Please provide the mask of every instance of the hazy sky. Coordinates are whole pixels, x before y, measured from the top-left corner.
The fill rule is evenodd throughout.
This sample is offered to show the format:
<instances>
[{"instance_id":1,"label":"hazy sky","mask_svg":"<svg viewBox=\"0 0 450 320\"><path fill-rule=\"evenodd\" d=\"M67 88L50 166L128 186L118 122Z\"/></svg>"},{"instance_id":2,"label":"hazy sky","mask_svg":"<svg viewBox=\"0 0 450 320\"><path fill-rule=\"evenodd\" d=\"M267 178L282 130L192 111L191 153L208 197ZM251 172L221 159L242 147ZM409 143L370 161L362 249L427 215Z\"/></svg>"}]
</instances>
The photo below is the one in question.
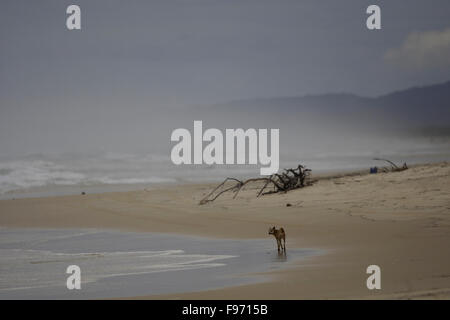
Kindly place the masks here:
<instances>
[{"instance_id":1,"label":"hazy sky","mask_svg":"<svg viewBox=\"0 0 450 320\"><path fill-rule=\"evenodd\" d=\"M2 1L0 14L1 44L0 58L1 74L0 82L2 106L13 100L30 98L63 95L70 99L76 96L128 99L132 97L179 104L214 102L232 99L343 91L367 95L376 95L400 88L449 80L450 65L410 70L388 60L385 55L390 49L400 47L412 32L442 31L450 27L450 1L438 1L316 1L211 0L113 1L23 1ZM371 3L380 4L382 11L382 31L370 31L365 28L366 8ZM69 31L65 29L66 7L72 3L80 5L82 12L82 31Z\"/></svg>"},{"instance_id":2,"label":"hazy sky","mask_svg":"<svg viewBox=\"0 0 450 320\"><path fill-rule=\"evenodd\" d=\"M413 0L393 1L243 0L79 1L44 0L36 1L6 0L0 4L0 121L2 140L7 134L10 141L32 144L32 139L22 139L21 132L31 126L52 126L52 132L64 131L73 122L91 121L95 127L107 111L114 109L132 109L212 103L246 98L284 96L331 92L347 92L373 96L412 86L429 84L450 80L450 4L449 0L419 1ZM369 31L366 27L366 9L369 4L379 4L382 11L382 31ZM82 11L82 31L66 30L66 9L69 4L78 4ZM89 120L84 114L89 110ZM134 120L129 118L130 128Z\"/></svg>"}]
</instances>

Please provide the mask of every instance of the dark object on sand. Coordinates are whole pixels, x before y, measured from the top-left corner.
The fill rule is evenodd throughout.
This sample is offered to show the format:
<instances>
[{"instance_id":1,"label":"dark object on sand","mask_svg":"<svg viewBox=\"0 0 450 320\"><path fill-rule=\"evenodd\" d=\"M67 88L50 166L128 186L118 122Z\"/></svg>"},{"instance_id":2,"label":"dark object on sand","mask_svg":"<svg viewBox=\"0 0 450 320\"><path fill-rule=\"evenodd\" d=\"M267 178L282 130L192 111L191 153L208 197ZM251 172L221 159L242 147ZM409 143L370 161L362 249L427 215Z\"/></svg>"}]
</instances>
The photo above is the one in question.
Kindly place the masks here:
<instances>
[{"instance_id":1,"label":"dark object on sand","mask_svg":"<svg viewBox=\"0 0 450 320\"><path fill-rule=\"evenodd\" d=\"M311 185L313 183L310 179L311 170L300 165L295 169L284 169L284 172L280 174L274 174L268 177L260 178L253 178L242 181L235 178L227 178L200 201L199 204L202 205L215 200L222 194L226 192L231 191L235 193L233 200L237 196L240 190L247 184L255 182L264 182L262 188L258 190L257 196L281 192L285 192ZM233 181L234 183L224 189L225 185L229 181ZM264 192L267 187L272 186L272 190Z\"/></svg>"},{"instance_id":2,"label":"dark object on sand","mask_svg":"<svg viewBox=\"0 0 450 320\"><path fill-rule=\"evenodd\" d=\"M289 203L286 204L287 207L291 207L293 205Z\"/></svg>"},{"instance_id":3,"label":"dark object on sand","mask_svg":"<svg viewBox=\"0 0 450 320\"><path fill-rule=\"evenodd\" d=\"M81 192L81 195L86 195L86 193L85 192Z\"/></svg>"},{"instance_id":4,"label":"dark object on sand","mask_svg":"<svg viewBox=\"0 0 450 320\"><path fill-rule=\"evenodd\" d=\"M398 166L393 162L387 159L375 158L372 160L377 160L389 162L387 163L391 164L391 168L390 169L386 168L382 168L383 171L386 172L396 172L403 171L408 169L406 162L400 167Z\"/></svg>"},{"instance_id":5,"label":"dark object on sand","mask_svg":"<svg viewBox=\"0 0 450 320\"><path fill-rule=\"evenodd\" d=\"M376 174L378 172L378 168L376 167L371 167L370 170L370 174Z\"/></svg>"}]
</instances>

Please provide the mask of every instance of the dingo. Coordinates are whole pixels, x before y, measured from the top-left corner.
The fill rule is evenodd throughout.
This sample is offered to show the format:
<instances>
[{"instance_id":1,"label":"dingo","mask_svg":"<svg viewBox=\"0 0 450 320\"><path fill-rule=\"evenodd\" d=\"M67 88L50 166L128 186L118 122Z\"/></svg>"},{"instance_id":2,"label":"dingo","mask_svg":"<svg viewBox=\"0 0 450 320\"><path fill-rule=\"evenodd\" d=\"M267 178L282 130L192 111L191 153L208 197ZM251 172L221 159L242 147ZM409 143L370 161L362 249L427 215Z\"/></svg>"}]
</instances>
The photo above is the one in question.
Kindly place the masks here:
<instances>
[{"instance_id":1,"label":"dingo","mask_svg":"<svg viewBox=\"0 0 450 320\"><path fill-rule=\"evenodd\" d=\"M281 247L282 251L286 252L285 239L285 235L286 235L284 230L281 226L278 230L275 227L269 228L269 234L274 236L277 242L278 250L279 253ZM281 240L283 240L283 245L281 241Z\"/></svg>"}]
</instances>

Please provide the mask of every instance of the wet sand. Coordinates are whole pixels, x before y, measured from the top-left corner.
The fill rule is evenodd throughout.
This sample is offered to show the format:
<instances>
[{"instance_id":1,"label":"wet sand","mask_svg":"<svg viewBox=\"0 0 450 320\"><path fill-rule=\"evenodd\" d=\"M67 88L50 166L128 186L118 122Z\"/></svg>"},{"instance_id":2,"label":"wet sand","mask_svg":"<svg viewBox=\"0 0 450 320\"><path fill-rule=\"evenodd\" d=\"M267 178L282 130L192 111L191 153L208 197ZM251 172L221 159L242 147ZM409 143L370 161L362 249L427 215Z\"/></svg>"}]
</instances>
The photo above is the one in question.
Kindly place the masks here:
<instances>
[{"instance_id":1,"label":"wet sand","mask_svg":"<svg viewBox=\"0 0 450 320\"><path fill-rule=\"evenodd\" d=\"M314 186L281 194L275 194L257 198L255 190L242 191L235 200L228 196L199 207L198 202L214 185L210 184L185 185L140 191L0 201L0 227L79 228L121 229L127 231L157 232L231 239L259 239L268 237L267 230L270 225L283 226L287 231L287 249L315 248L328 253L296 262L288 269L270 271L270 282L242 285L213 290L161 295L143 294L141 298L261 299L398 298L450 298L450 165L446 163L420 165L399 173L361 174L321 179ZM380 265L382 274L382 290L368 290L366 286L366 267L372 264ZM275 242L271 239L274 251Z\"/></svg>"},{"instance_id":2,"label":"wet sand","mask_svg":"<svg viewBox=\"0 0 450 320\"><path fill-rule=\"evenodd\" d=\"M164 294L216 289L229 286L261 282L269 280L263 273L289 266L290 262L314 256L320 253L309 249L293 249L285 254L279 254L272 250L272 242L267 239L249 240L229 240L155 233L139 233L92 229L28 229L0 228L0 299L92 299L134 296L148 294ZM78 265L81 270L81 290L68 290L65 284L69 275L66 271L69 265Z\"/></svg>"}]
</instances>

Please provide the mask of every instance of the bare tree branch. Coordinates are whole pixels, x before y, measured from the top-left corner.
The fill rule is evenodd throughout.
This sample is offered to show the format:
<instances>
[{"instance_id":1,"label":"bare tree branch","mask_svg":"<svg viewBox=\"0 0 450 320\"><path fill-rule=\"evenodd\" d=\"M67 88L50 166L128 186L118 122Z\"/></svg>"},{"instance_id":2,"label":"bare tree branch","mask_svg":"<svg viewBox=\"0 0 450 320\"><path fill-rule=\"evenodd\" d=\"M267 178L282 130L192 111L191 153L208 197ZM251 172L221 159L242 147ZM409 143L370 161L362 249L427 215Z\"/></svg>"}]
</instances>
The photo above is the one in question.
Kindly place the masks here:
<instances>
[{"instance_id":1,"label":"bare tree branch","mask_svg":"<svg viewBox=\"0 0 450 320\"><path fill-rule=\"evenodd\" d=\"M402 171L408 169L407 165L405 162L402 167L398 167L395 163L387 159L377 158L372 159L374 160L385 161L391 164L391 171ZM386 171L388 171L387 169Z\"/></svg>"},{"instance_id":2,"label":"bare tree branch","mask_svg":"<svg viewBox=\"0 0 450 320\"><path fill-rule=\"evenodd\" d=\"M280 192L285 192L312 184L312 182L306 182L310 175L311 170L300 165L295 169L285 169L283 173L279 174L274 174L268 177L254 178L248 179L244 181L234 178L227 178L220 184L216 187L198 203L202 205L213 201L226 192L231 191L235 193L232 199L235 199L243 187L251 183L264 182L264 184L257 194L257 197L268 194ZM225 184L230 181L234 181L234 184L224 189ZM264 191L269 185L273 185L273 190L265 192Z\"/></svg>"}]
</instances>

